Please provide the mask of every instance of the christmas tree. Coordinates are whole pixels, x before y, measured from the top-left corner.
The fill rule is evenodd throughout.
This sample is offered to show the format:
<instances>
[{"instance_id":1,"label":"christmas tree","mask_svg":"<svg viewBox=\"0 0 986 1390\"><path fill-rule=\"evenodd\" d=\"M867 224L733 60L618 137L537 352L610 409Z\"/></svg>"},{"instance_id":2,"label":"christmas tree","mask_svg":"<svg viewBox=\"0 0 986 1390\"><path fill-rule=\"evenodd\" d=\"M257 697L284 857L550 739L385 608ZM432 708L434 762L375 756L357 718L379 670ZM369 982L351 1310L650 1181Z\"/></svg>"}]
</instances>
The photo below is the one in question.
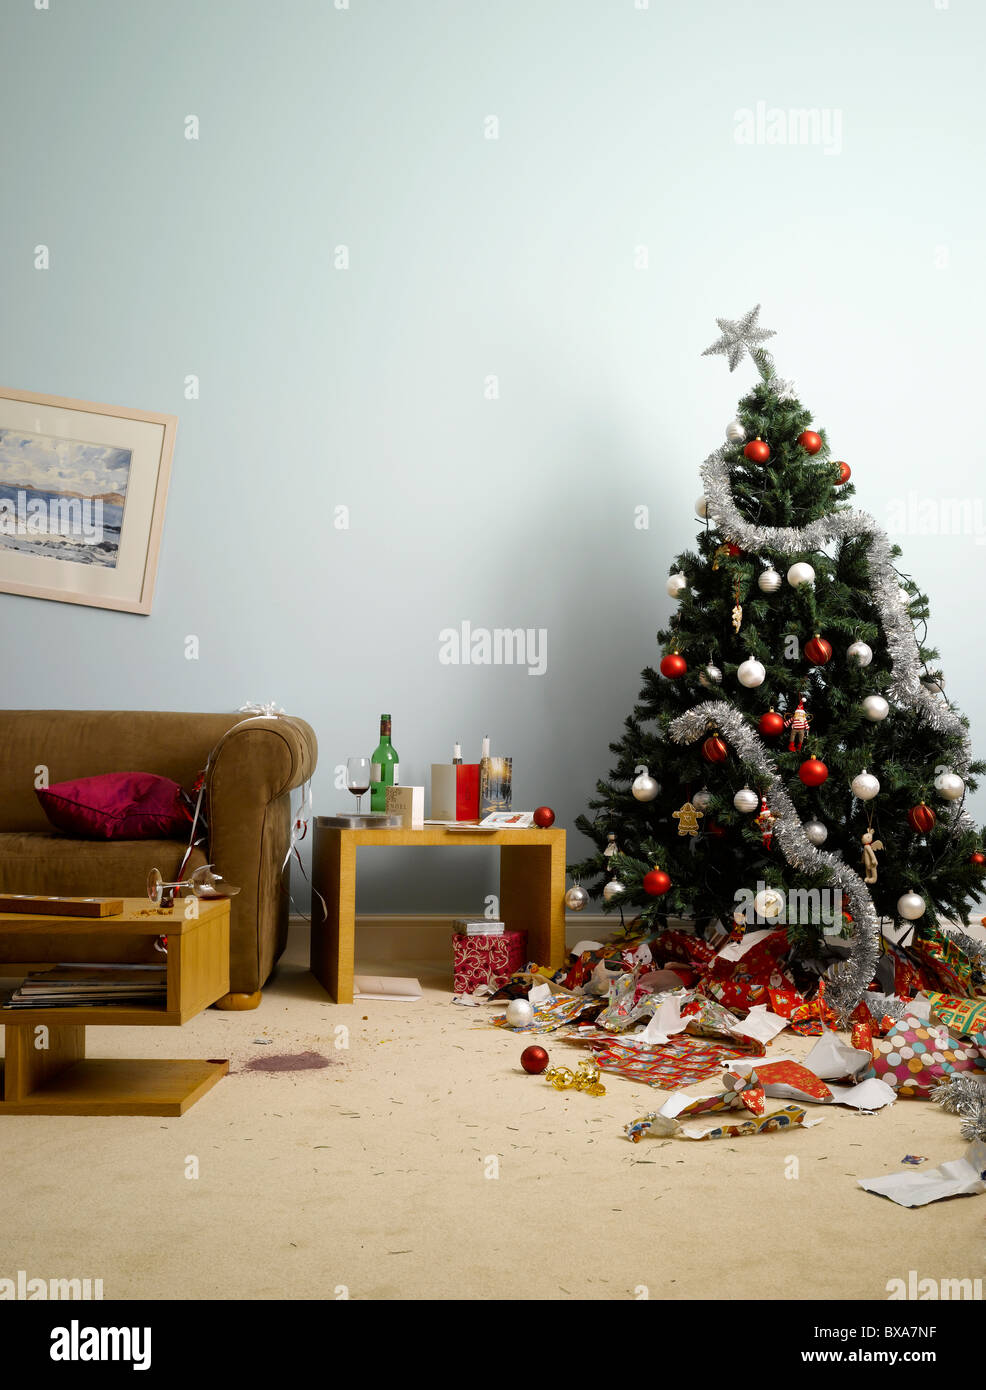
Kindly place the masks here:
<instances>
[{"instance_id":1,"label":"christmas tree","mask_svg":"<svg viewBox=\"0 0 986 1390\"><path fill-rule=\"evenodd\" d=\"M722 921L727 928L785 924L792 947L805 958L843 958L828 996L845 1017L874 976L882 945L881 919L970 941L950 923L963 921L980 889L986 863L979 834L962 803L985 764L972 762L966 720L947 702L935 650L925 645L928 599L898 565L900 554L871 516L851 507L850 466L832 458L826 437L789 384L776 375L757 307L738 321L718 320L723 336L703 354L725 354L732 372L748 355L759 375L726 432L727 443L705 459L698 511L706 523L695 548L676 557L667 585L678 606L666 629L659 632L660 665L643 670L643 691L619 741L610 745L617 762L576 825L595 842L597 853L570 871L608 911L633 911L636 928L660 932L670 916Z\"/></svg>"}]
</instances>

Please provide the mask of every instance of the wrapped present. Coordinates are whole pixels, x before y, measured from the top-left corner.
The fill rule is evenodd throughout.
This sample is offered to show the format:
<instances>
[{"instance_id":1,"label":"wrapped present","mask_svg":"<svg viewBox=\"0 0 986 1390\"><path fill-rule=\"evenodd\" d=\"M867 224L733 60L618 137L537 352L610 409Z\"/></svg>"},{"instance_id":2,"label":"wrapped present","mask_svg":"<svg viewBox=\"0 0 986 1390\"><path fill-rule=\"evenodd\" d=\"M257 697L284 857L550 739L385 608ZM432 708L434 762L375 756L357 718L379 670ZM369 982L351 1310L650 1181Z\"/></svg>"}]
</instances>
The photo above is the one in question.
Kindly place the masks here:
<instances>
[{"instance_id":1,"label":"wrapped present","mask_svg":"<svg viewBox=\"0 0 986 1390\"><path fill-rule=\"evenodd\" d=\"M915 963L899 948L886 944L886 954L893 959L894 971L893 994L902 1000L910 1000L925 987L925 979ZM869 987L876 990L881 987L875 982ZM930 987L935 988L935 983L931 982Z\"/></svg>"},{"instance_id":2,"label":"wrapped present","mask_svg":"<svg viewBox=\"0 0 986 1390\"><path fill-rule=\"evenodd\" d=\"M864 1075L878 1077L896 1089L898 1096L927 1098L933 1087L945 1078L961 1071L986 1069L986 1057L976 1043L953 1038L943 1024L936 1024L910 1015L897 1021L894 1030L885 1038L874 1040L874 1066Z\"/></svg>"},{"instance_id":3,"label":"wrapped present","mask_svg":"<svg viewBox=\"0 0 986 1390\"><path fill-rule=\"evenodd\" d=\"M666 964L673 961L688 962L700 968L707 966L716 954L715 948L699 936L669 928L651 943L651 949L654 960Z\"/></svg>"},{"instance_id":4,"label":"wrapped present","mask_svg":"<svg viewBox=\"0 0 986 1390\"><path fill-rule=\"evenodd\" d=\"M961 1036L971 1036L982 1030L986 1030L986 1000L967 998L932 991L927 994L933 1015L953 1032Z\"/></svg>"},{"instance_id":5,"label":"wrapped present","mask_svg":"<svg viewBox=\"0 0 986 1390\"><path fill-rule=\"evenodd\" d=\"M504 986L515 972L523 968L526 962L526 932L505 930L502 934L474 936L458 933L453 934L453 991L457 994L472 994L483 985L493 992Z\"/></svg>"},{"instance_id":6,"label":"wrapped present","mask_svg":"<svg viewBox=\"0 0 986 1390\"><path fill-rule=\"evenodd\" d=\"M785 988L772 988L768 989L771 1011L779 1016L790 1019L795 1010L805 1005L807 1001L801 992L792 985Z\"/></svg>"}]
</instances>

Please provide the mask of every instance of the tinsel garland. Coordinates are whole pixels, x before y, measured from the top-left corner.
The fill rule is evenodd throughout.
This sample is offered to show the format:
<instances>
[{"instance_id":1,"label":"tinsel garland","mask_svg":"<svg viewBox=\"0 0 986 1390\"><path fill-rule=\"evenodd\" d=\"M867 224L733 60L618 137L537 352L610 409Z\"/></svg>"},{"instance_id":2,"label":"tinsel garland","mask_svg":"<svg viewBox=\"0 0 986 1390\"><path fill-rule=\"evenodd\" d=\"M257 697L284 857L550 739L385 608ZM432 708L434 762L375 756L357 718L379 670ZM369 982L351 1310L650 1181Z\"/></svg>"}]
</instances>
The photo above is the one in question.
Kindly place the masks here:
<instances>
[{"instance_id":1,"label":"tinsel garland","mask_svg":"<svg viewBox=\"0 0 986 1390\"><path fill-rule=\"evenodd\" d=\"M962 749L953 766L964 777L972 757L967 729L958 715L924 688L921 682L919 650L906 606L900 600L898 575L894 567L890 540L870 514L848 508L840 509L801 528L756 526L745 520L734 501L724 449L717 450L704 461L701 472L708 511L726 538L755 555L766 549L792 558L823 549L829 541L867 536L871 594L883 628L891 663L891 683L888 694L899 703L911 707L934 731L958 738ZM956 829L973 828L972 818L956 803L951 811Z\"/></svg>"},{"instance_id":2,"label":"tinsel garland","mask_svg":"<svg viewBox=\"0 0 986 1390\"><path fill-rule=\"evenodd\" d=\"M830 881L845 893L854 922L850 957L840 965L825 997L844 1021L848 1018L873 979L880 954L881 930L870 895L863 880L836 855L815 847L809 840L775 764L762 740L748 725L743 715L722 699L702 702L673 721L669 733L677 743L693 743L707 734L709 724L714 724L723 738L731 744L741 759L755 769L759 779L766 784L765 796L778 819L773 832L787 863L806 874L827 871Z\"/></svg>"},{"instance_id":3,"label":"tinsel garland","mask_svg":"<svg viewBox=\"0 0 986 1390\"><path fill-rule=\"evenodd\" d=\"M946 1112L959 1115L962 1119L961 1136L971 1142L981 1141L986 1142L986 1086L971 1073L965 1072L952 1075L938 1083L930 1092L931 1099L937 1102Z\"/></svg>"}]
</instances>

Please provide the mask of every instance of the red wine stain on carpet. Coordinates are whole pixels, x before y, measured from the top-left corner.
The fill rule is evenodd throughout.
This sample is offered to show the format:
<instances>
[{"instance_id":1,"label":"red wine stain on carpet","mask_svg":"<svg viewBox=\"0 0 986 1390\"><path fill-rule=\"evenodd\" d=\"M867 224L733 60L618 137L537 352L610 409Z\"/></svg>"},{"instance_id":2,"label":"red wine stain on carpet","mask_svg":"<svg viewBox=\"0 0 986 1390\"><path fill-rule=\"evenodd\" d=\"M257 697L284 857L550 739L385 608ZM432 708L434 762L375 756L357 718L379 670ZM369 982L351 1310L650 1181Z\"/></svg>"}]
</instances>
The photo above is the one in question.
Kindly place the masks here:
<instances>
[{"instance_id":1,"label":"red wine stain on carpet","mask_svg":"<svg viewBox=\"0 0 986 1390\"><path fill-rule=\"evenodd\" d=\"M324 1069L334 1064L330 1059L314 1051L305 1051L300 1053L290 1054L263 1055L251 1059L243 1069L244 1071L270 1073L283 1073Z\"/></svg>"}]
</instances>

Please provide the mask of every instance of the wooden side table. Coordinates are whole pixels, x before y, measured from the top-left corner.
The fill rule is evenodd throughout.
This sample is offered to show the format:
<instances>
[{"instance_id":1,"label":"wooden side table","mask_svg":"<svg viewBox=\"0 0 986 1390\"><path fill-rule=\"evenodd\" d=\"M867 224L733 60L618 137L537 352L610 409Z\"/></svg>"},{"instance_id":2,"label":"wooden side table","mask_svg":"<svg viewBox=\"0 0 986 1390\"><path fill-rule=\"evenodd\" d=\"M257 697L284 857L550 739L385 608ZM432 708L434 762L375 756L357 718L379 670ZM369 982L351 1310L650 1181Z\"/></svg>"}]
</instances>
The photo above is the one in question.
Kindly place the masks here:
<instances>
[{"instance_id":1,"label":"wooden side table","mask_svg":"<svg viewBox=\"0 0 986 1390\"><path fill-rule=\"evenodd\" d=\"M166 1003L156 1006L124 1005L0 1010L0 1022L5 1028L5 1056L0 1074L0 1114L140 1115L179 1116L228 1072L228 1060L99 1059L86 1057L86 1027L92 1025L180 1026L229 991L229 900L198 900L199 917L185 919L183 899L167 912L155 912L146 898L124 900L123 914L99 919L0 913L0 963L28 964L38 957L32 946L41 936L57 937L61 964L92 960L91 945L98 938L101 959L108 960L114 939L167 935Z\"/></svg>"},{"instance_id":2,"label":"wooden side table","mask_svg":"<svg viewBox=\"0 0 986 1390\"><path fill-rule=\"evenodd\" d=\"M479 834L455 832L441 826L426 826L422 829L346 829L321 825L316 817L313 854L312 885L311 971L338 1004L353 1002L356 870L357 850L371 847L432 846L450 848L498 846L500 853L499 912L507 930L527 930L529 959L555 968L563 962L565 943L565 830L530 828ZM325 914L316 892L324 898L328 910Z\"/></svg>"}]
</instances>

